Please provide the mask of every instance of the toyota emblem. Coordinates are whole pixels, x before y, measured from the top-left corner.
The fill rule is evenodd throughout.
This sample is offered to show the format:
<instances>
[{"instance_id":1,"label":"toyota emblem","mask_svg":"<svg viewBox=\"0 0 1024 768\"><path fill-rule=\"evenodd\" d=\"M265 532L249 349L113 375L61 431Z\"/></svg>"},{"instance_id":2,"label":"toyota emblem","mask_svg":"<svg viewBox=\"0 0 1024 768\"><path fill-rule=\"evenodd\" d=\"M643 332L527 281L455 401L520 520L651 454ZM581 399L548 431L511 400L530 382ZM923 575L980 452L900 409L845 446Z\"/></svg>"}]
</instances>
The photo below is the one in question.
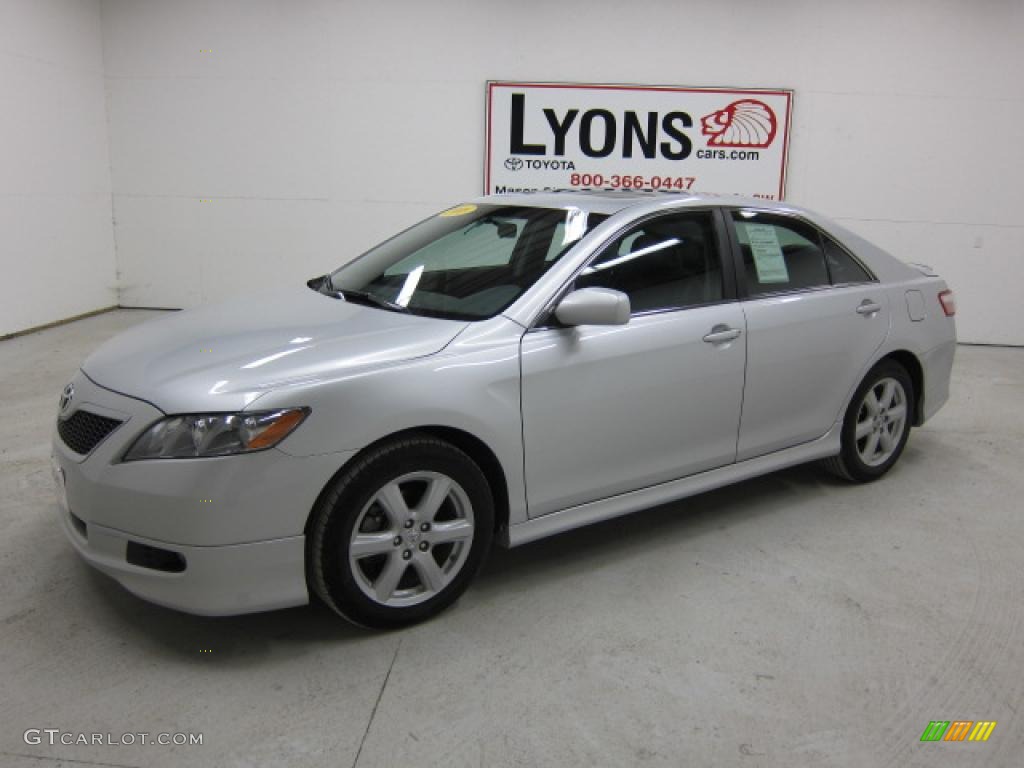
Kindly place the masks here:
<instances>
[{"instance_id":1,"label":"toyota emblem","mask_svg":"<svg viewBox=\"0 0 1024 768\"><path fill-rule=\"evenodd\" d=\"M67 410L74 396L74 385L69 383L62 392L59 402L59 408L62 413Z\"/></svg>"}]
</instances>

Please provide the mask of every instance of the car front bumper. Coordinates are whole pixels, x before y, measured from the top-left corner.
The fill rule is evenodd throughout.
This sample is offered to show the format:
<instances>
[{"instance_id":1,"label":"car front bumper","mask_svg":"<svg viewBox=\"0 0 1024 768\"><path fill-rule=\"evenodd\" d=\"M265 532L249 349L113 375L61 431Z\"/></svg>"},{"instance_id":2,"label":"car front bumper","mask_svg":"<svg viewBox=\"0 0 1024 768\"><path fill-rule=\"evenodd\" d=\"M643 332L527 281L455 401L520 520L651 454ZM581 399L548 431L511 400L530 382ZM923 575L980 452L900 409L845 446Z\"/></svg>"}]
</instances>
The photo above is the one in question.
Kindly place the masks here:
<instances>
[{"instance_id":1,"label":"car front bumper","mask_svg":"<svg viewBox=\"0 0 1024 768\"><path fill-rule=\"evenodd\" d=\"M246 544L207 547L176 545L144 538L99 525L86 523L61 505L59 512L60 524L72 546L87 563L113 578L129 591L150 602L194 614L217 616L269 610L306 604L309 600L304 573L304 535ZM129 543L180 556L185 570L172 572L130 564L126 558Z\"/></svg>"},{"instance_id":2,"label":"car front bumper","mask_svg":"<svg viewBox=\"0 0 1024 768\"><path fill-rule=\"evenodd\" d=\"M254 454L219 458L122 462L118 459L143 429L165 414L150 404L100 387L80 373L73 379L77 407L120 419L123 423L85 457L70 450L55 431L52 444L52 470L58 493L60 525L73 547L87 562L146 600L190 613L205 615L230 615L302 605L309 601L304 565L305 523L320 491L351 454L337 453L298 458L274 449Z\"/></svg>"}]
</instances>

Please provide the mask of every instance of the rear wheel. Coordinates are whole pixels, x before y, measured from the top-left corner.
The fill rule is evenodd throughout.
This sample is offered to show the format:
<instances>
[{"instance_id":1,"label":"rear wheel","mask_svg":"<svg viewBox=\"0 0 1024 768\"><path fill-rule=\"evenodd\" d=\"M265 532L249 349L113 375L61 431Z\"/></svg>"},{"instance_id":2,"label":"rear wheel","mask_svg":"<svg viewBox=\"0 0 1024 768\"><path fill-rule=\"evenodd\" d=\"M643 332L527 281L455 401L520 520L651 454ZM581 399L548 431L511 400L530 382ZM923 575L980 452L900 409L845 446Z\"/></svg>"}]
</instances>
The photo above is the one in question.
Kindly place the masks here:
<instances>
[{"instance_id":1,"label":"rear wheel","mask_svg":"<svg viewBox=\"0 0 1024 768\"><path fill-rule=\"evenodd\" d=\"M355 623L376 628L394 628L434 616L455 601L476 574L491 543L493 528L493 502L487 481L475 463L464 453L448 443L426 435L412 436L373 449L340 476L320 503L310 532L309 579L315 592L334 610Z\"/></svg>"},{"instance_id":2,"label":"rear wheel","mask_svg":"<svg viewBox=\"0 0 1024 768\"><path fill-rule=\"evenodd\" d=\"M892 360L883 360L870 371L852 398L843 422L840 454L822 462L830 471L853 482L870 482L882 476L896 463L903 451L909 435L915 395L910 377L900 364Z\"/></svg>"}]
</instances>

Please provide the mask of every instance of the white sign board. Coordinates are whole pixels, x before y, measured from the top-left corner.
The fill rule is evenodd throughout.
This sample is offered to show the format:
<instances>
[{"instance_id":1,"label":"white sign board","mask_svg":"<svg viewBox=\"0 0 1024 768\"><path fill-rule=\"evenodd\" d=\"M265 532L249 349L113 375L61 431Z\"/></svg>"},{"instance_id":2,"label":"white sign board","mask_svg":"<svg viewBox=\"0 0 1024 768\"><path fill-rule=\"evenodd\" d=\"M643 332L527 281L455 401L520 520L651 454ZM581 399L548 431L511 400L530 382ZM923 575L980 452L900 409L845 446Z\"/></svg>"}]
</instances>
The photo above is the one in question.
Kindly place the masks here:
<instances>
[{"instance_id":1,"label":"white sign board","mask_svg":"<svg viewBox=\"0 0 1024 768\"><path fill-rule=\"evenodd\" d=\"M485 193L563 189L652 189L736 193L774 200L783 199L793 91L678 87L496 82L487 83L487 125L485 171Z\"/></svg>"}]
</instances>

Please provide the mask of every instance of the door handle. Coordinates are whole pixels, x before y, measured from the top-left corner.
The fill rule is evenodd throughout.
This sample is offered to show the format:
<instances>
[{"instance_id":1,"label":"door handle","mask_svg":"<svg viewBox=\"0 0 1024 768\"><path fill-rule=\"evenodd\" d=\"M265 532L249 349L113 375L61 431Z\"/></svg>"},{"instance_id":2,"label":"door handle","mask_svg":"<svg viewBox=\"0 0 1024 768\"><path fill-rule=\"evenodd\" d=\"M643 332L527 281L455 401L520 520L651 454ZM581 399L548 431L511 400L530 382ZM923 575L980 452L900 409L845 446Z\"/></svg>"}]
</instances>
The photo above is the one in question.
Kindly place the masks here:
<instances>
[{"instance_id":1,"label":"door handle","mask_svg":"<svg viewBox=\"0 0 1024 768\"><path fill-rule=\"evenodd\" d=\"M703 341L709 343L716 344L728 342L734 340L739 337L741 333L741 329L731 328L722 324L714 326L708 334L703 337Z\"/></svg>"},{"instance_id":2,"label":"door handle","mask_svg":"<svg viewBox=\"0 0 1024 768\"><path fill-rule=\"evenodd\" d=\"M881 305L869 299L865 299L856 309L856 313L863 315L870 315L876 313L881 310Z\"/></svg>"}]
</instances>

